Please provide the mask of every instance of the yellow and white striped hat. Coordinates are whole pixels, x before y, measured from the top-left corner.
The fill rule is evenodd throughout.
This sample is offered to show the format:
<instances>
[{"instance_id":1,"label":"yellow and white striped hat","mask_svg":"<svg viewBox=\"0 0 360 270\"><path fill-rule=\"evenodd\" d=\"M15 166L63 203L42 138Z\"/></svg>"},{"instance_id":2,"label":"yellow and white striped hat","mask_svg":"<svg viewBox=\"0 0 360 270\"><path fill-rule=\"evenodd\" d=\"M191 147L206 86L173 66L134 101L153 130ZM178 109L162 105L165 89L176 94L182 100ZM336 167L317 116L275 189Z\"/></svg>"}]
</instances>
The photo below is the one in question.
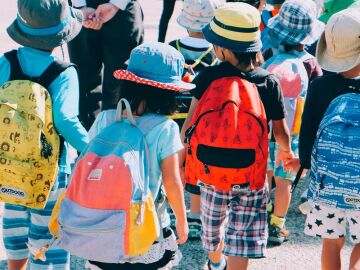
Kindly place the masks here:
<instances>
[{"instance_id":1,"label":"yellow and white striped hat","mask_svg":"<svg viewBox=\"0 0 360 270\"><path fill-rule=\"evenodd\" d=\"M259 12L257 9L250 5L245 3L238 2L236 3L227 3L223 5L215 12L215 16L208 25L204 27L203 32L206 40L213 44L230 50L236 52L240 52L244 53L249 52L257 52L261 50L262 45L260 37L260 26L261 20Z\"/></svg>"}]
</instances>

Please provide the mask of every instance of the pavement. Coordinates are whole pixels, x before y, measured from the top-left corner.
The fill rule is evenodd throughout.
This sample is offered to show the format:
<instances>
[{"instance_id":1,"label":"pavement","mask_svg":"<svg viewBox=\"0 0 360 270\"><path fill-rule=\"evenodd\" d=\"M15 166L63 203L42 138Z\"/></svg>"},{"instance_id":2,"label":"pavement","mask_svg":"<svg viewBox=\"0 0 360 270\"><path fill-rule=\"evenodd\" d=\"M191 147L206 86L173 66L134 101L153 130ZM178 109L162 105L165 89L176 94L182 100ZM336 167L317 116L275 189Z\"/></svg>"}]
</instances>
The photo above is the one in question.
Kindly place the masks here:
<instances>
[{"instance_id":1,"label":"pavement","mask_svg":"<svg viewBox=\"0 0 360 270\"><path fill-rule=\"evenodd\" d=\"M303 232L304 222L304 217L300 212L297 207L300 202L300 195L307 184L307 180L300 183L293 197L293 201L288 214L287 220L287 227L291 233L288 241L281 246L269 246L267 258L263 259L251 260L249 270L316 270L321 269L320 259L321 255L321 240L305 236ZM200 239L196 241L188 241L181 249L183 256L180 266L175 269L188 270L200 270L206 262L206 256L202 248ZM145 41L156 41L157 37L157 29L162 7L162 0L139 0L144 10L146 31L145 36ZM6 0L0 11L0 54L18 46L7 35L5 29L16 16L16 0ZM176 8L174 14L170 22L167 41L184 36L187 33L181 27L177 25L175 20L181 8L181 1L177 1ZM343 263L343 269L348 269L351 248L351 244L347 243L342 253ZM71 257L71 270L84 270L84 261L75 257ZM6 256L3 248L0 242L0 270L6 270ZM0 205L0 228L2 220L2 205ZM1 230L0 231L0 239L2 239ZM57 51L60 57L61 52Z\"/></svg>"}]
</instances>

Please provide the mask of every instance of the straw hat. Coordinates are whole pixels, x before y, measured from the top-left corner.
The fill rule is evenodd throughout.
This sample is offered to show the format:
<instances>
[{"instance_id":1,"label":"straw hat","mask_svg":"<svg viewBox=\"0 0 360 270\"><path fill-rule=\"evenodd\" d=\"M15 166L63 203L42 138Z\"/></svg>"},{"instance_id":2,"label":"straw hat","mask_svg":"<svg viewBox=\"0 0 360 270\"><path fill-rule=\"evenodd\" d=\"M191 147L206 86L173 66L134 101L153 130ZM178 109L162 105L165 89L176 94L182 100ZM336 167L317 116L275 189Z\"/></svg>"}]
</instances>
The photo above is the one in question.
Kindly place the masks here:
<instances>
[{"instance_id":1,"label":"straw hat","mask_svg":"<svg viewBox=\"0 0 360 270\"><path fill-rule=\"evenodd\" d=\"M257 52L261 50L262 44L260 38L260 21L261 23L260 15L257 9L248 4L242 3L226 3L219 8L215 13L215 15L211 22L202 30L206 40L213 44L230 50L236 52L244 53L249 52Z\"/></svg>"}]
</instances>

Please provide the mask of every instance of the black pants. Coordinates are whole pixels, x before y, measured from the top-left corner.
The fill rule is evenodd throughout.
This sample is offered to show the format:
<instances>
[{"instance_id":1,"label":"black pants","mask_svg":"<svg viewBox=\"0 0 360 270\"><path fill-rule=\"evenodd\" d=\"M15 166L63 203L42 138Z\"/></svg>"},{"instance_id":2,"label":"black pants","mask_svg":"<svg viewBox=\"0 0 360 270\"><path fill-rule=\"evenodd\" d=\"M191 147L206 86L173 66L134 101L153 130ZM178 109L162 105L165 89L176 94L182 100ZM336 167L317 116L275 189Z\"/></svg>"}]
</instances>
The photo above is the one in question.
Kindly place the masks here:
<instances>
[{"instance_id":1,"label":"black pants","mask_svg":"<svg viewBox=\"0 0 360 270\"><path fill-rule=\"evenodd\" d=\"M113 76L113 72L118 69L122 69L126 67L125 63L129 58L131 50L143 42L144 31L142 10L138 2L135 0L130 2L125 11L119 10L117 14L108 22L104 24L100 30L94 30L83 28L79 35L68 44L70 60L79 67L80 92L79 117L85 128L89 130L94 120L94 113L99 107L99 101L102 100L102 110L116 108L116 104L120 96L120 94L117 88L118 82ZM89 7L95 8L100 4L108 2L103 0L88 0L87 3Z\"/></svg>"},{"instance_id":2,"label":"black pants","mask_svg":"<svg viewBox=\"0 0 360 270\"><path fill-rule=\"evenodd\" d=\"M159 28L159 32L158 41L160 42L164 42L169 22L173 13L176 1L177 0L163 0L163 9L160 21Z\"/></svg>"}]
</instances>

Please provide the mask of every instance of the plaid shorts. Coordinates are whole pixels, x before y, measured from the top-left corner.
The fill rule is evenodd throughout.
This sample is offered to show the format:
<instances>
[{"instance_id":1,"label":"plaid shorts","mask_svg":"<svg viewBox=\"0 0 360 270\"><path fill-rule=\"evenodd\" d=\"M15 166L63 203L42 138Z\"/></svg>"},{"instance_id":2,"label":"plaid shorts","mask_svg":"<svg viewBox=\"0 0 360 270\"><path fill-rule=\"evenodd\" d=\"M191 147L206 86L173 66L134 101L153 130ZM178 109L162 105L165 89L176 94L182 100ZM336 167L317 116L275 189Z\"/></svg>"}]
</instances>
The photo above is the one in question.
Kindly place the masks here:
<instances>
[{"instance_id":1,"label":"plaid shorts","mask_svg":"<svg viewBox=\"0 0 360 270\"><path fill-rule=\"evenodd\" d=\"M203 228L203 232L202 239L204 247L209 253L218 250L221 239L225 238L225 246L223 252L226 256L232 256L250 258L262 258L266 256L267 230L267 218L266 203L268 194L267 187L259 191L252 191L247 187L240 190L227 192L217 191L211 188L212 187L201 187L201 217Z\"/></svg>"},{"instance_id":2,"label":"plaid shorts","mask_svg":"<svg viewBox=\"0 0 360 270\"><path fill-rule=\"evenodd\" d=\"M47 203L44 209L31 209L23 206L10 204L5 204L3 223L3 239L8 259L17 260L28 258L30 254L27 244L39 249L49 242L52 237L48 228L48 223L54 206L59 196L64 190L67 184L68 178L68 174L60 173L51 192ZM30 269L45 270L61 270L70 269L70 257L67 252L59 248L54 243L46 254L46 261L34 260L32 254L29 259Z\"/></svg>"}]
</instances>

